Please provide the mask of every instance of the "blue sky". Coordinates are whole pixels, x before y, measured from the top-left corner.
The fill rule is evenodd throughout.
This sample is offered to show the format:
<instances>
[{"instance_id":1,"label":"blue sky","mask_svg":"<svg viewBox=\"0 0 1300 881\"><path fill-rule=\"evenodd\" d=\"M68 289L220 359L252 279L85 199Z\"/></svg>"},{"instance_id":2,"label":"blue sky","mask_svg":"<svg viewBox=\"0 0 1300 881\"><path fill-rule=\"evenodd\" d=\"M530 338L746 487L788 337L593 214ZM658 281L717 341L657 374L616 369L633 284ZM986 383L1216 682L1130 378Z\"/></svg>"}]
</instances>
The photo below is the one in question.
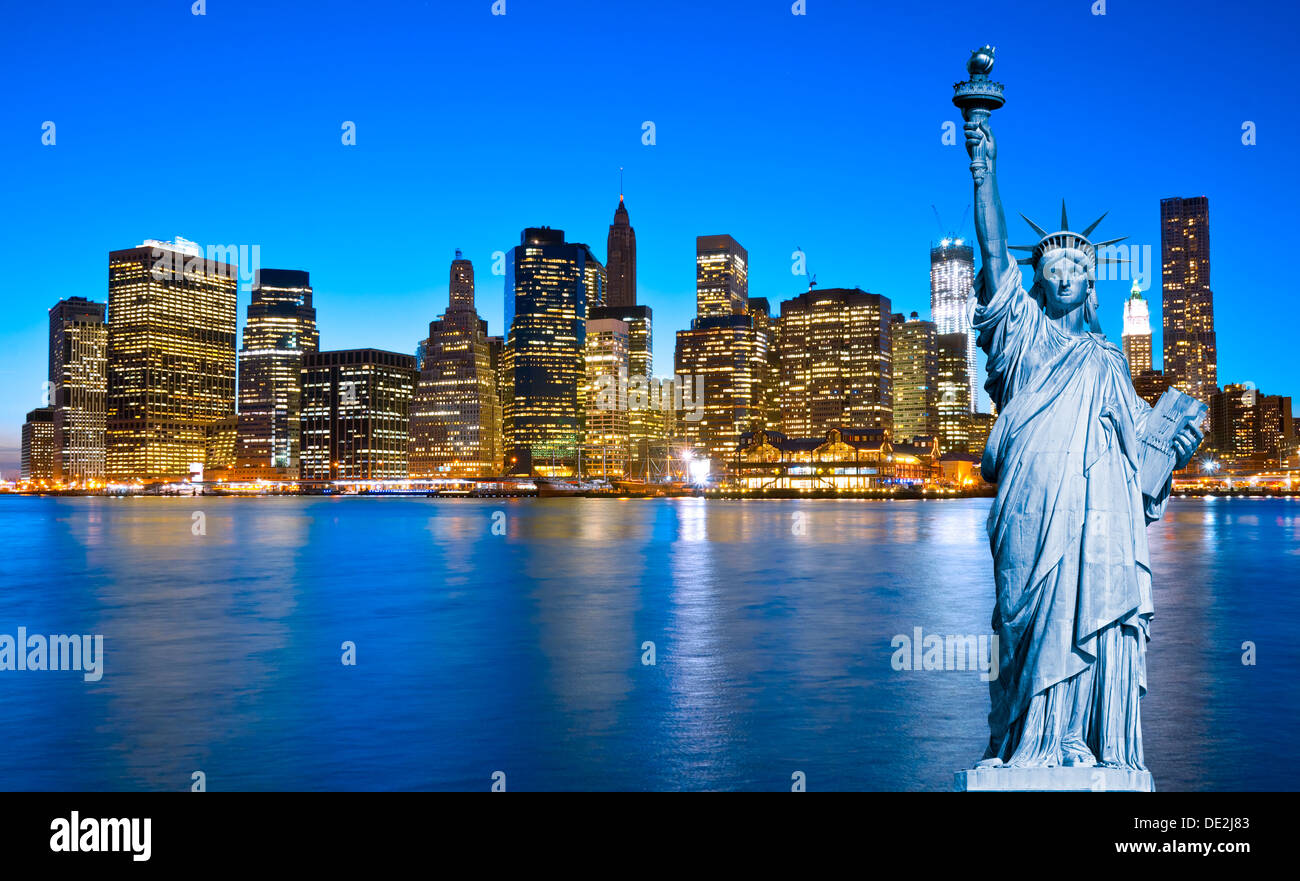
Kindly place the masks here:
<instances>
[{"instance_id":1,"label":"blue sky","mask_svg":"<svg viewBox=\"0 0 1300 881\"><path fill-rule=\"evenodd\" d=\"M0 114L0 243L9 269L0 278L6 320L0 324L0 471L16 468L18 428L45 380L47 309L66 295L106 299L108 251L178 234L202 243L259 245L263 266L309 270L314 284L323 348L374 346L410 352L447 301L447 264L458 246L476 263L480 312L500 334L504 280L490 273L492 252L512 248L525 225L557 226L603 255L623 165L627 203L638 235L639 298L655 309L656 370L671 372L673 336L694 314L694 236L728 231L751 255L751 294L778 302L807 288L791 271L791 251L801 246L821 286L859 286L891 297L895 310L928 312L928 246L941 235L931 204L955 227L972 197L964 147L941 144L943 123L960 120L949 99L971 48L989 41L999 48L995 77L1007 86L1007 105L994 116L1004 203L1047 225L1065 197L1078 225L1111 211L1098 233L1129 236L1159 260L1158 207L1161 196L1208 195L1221 383L1248 380L1267 392L1300 395L1288 273L1257 256L1287 252L1266 239L1291 227L1300 189L1293 164L1300 133L1294 108L1293 6L1249 3L1108 2L1106 16L1093 15L1090 2L879 4L807 0L804 17L782 0L727 3L506 1L506 16L491 15L491 0L435 3L261 3L209 0L203 17L184 2L82 3L13 9L0 36L5 109ZM1103 328L1117 340L1128 281L1102 282ZM1150 290L1159 350L1159 267ZM342 122L356 122L357 146L341 145ZM57 124L55 146L40 143L45 120ZM1256 124L1258 144L1242 145L1242 123ZM643 122L655 122L656 144L642 145ZM1028 239L1028 228L1015 219L1011 236Z\"/></svg>"}]
</instances>

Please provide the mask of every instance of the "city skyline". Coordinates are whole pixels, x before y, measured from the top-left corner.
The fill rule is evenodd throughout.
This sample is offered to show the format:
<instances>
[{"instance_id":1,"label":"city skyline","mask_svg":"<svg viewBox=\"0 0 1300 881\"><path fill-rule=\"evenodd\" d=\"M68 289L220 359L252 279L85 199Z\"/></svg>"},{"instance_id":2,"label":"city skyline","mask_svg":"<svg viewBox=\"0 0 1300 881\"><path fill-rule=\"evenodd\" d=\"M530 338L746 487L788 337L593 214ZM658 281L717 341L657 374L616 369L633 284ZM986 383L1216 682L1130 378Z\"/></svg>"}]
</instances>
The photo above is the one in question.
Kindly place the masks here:
<instances>
[{"instance_id":1,"label":"city skyline","mask_svg":"<svg viewBox=\"0 0 1300 881\"><path fill-rule=\"evenodd\" d=\"M300 108L259 116L255 134L214 137L180 114L174 123L132 133L95 105L102 87L84 80L100 49L73 60L52 49L59 69L36 82L24 67L31 40L17 48L16 110L0 134L0 157L16 172L7 187L15 219L4 221L11 248L59 253L58 270L8 294L12 321L0 336L13 354L0 436L0 469L8 476L17 466L19 425L40 400L49 307L72 296L106 300L103 256L149 238L184 236L198 242L260 246L261 265L311 272L325 347L411 351L448 300L440 276L457 246L479 267L479 310L494 335L503 334L504 277L492 273L493 252L509 250L520 229L544 223L600 248L624 167L626 204L637 232L637 301L656 310L655 374L672 372L672 336L695 314L693 239L726 230L750 252L749 294L778 304L805 291L813 273L822 287L858 287L889 298L895 312L928 314L928 248L945 234L930 206L960 233L970 191L941 136L943 123L956 118L934 65L969 51L973 36L955 22L926 25L925 43L873 41L900 86L868 100L854 82L831 82L819 53L867 35L920 30L908 13L893 9L880 18L826 3L802 19L781 8L764 17L692 10L693 21L740 16L750 53L773 47L799 71L788 78L760 72L732 105L716 112L684 90L738 60L735 48L699 62L688 75L651 62L612 85L583 79L584 88L606 105L582 128L523 160L509 133L536 131L543 113L516 109L478 120L465 147L428 154L440 134L434 108L413 109L400 82L387 98L371 98L354 84L374 82L374 72L349 70L347 87L328 77L305 91ZM1150 248L1152 349L1162 351L1158 203L1162 197L1208 196L1214 208L1213 261L1220 384L1243 382L1287 395L1296 374L1282 341L1283 322L1257 322L1261 309L1282 308L1284 292L1268 283L1252 254L1258 230L1279 222L1287 204L1285 159L1296 132L1266 62L1275 34L1211 9L1197 26L1229 46L1252 41L1252 55L1203 86L1221 101L1208 133L1170 144L1186 87L1179 41L1204 37L1167 8L1093 18L1084 10L1044 10L1037 25L999 25L1000 71L1014 85L998 124L1023 150L1000 157L1026 182L1038 171L1057 191L1007 188L1007 201L1032 217L1049 216L1063 195L1080 216L1111 210L1106 227ZM485 10L447 10L446 26L463 30L466 45L451 47L444 78L466 92L445 100L487 101L539 57L540 38L571 39L523 3L496 20ZM1123 96L1123 106L1085 148L1031 126L1030 104L1046 100L1053 75L1068 76L1059 57L1032 42L1037 26L1068 20L1082 27L1113 27L1089 72L1089 87ZM86 208L84 193L100 191L126 162L205 187L189 159L195 146L206 173L243 175L225 199L159 200L151 187L115 189L113 211ZM615 32L630 24L662 35L666 54L687 53L700 35L672 33L641 8L618 12L590 5L591 21L610 40L590 50L593 63L619 58ZM235 75L257 115L306 82L259 58ZM173 23L186 39L236 39L255 55L273 36L245 31L233 14ZM1118 345L1130 279L1100 282L1103 330ZM301 55L317 37L332 49L344 20L325 9L288 42L286 52ZM453 65L476 52L500 53L503 42L521 54L475 83L457 75ZM159 9L146 7L109 18L90 14L76 28L158 27ZM373 59L389 30L377 24L357 35L349 50ZM449 220L419 203L441 187L464 208ZM129 72L144 78L187 45L180 37L153 61L135 60ZM217 62L200 56L198 73L178 73L177 94ZM900 162L906 181L881 181L874 169ZM340 144L340 124L356 121L357 147ZM58 124L56 145L40 144L42 119ZM790 273L795 249L806 253L808 277ZM1240 143L1246 119L1259 126L1258 145ZM1107 155L1106 175L1083 164L1088 153ZM250 295L243 282L237 305L240 336ZM364 255L388 250L407 259L371 261ZM655 145L642 144L645 121L654 122ZM544 160L546 174L514 173ZM825 130L815 139L802 137L810 123ZM1013 73L1042 70L1040 82ZM38 29L43 12L21 26ZM328 194L308 192L329 179ZM388 73L414 63L399 58Z\"/></svg>"}]
</instances>

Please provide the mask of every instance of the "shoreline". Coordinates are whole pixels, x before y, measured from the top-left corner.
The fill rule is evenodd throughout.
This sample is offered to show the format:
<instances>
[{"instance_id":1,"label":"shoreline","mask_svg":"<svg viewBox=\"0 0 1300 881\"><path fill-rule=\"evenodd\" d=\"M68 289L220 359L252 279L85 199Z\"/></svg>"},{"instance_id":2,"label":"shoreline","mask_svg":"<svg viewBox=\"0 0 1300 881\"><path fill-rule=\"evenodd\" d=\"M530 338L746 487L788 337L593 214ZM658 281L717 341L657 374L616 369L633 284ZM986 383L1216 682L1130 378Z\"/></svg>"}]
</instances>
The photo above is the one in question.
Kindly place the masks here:
<instances>
[{"instance_id":1,"label":"shoreline","mask_svg":"<svg viewBox=\"0 0 1300 881\"><path fill-rule=\"evenodd\" d=\"M982 498L995 498L996 486L960 490L936 489L928 491L908 489L846 492L834 491L767 490L762 491L707 490L666 494L651 494L589 491L539 497L536 492L494 493L380 492L370 491L342 493L278 492L247 492L220 490L201 490L191 493L118 492L69 490L15 491L0 492L0 497L205 498L261 498L282 497L318 498L384 498L483 499L528 498L556 499L583 498L634 500L676 498L729 500L791 500L795 499L875 501L910 500L940 500ZM1219 499L1254 498L1300 498L1300 486L1294 490L1249 487L1229 489L1186 488L1172 492L1169 498L1202 498Z\"/></svg>"}]
</instances>

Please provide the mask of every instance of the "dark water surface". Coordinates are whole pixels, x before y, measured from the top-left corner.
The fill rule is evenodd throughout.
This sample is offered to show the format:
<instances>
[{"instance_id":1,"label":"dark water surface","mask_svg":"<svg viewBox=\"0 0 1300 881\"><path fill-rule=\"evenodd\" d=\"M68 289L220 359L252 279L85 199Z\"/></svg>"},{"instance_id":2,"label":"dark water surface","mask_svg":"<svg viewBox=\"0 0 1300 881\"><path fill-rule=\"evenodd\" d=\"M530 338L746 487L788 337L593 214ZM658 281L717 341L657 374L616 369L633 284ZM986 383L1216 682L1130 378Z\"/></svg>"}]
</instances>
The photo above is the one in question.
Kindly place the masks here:
<instances>
[{"instance_id":1,"label":"dark water surface","mask_svg":"<svg viewBox=\"0 0 1300 881\"><path fill-rule=\"evenodd\" d=\"M105 638L104 676L90 683L77 672L0 671L0 789L187 789L194 771L204 771L209 789L488 789L494 771L505 771L510 789L787 789L796 770L816 789L945 790L954 772L980 756L986 739L987 687L976 671L897 671L890 665L895 634L986 634L992 605L991 564L983 525L989 501L446 500L354 498L0 498L0 633L99 633ZM1143 713L1147 761L1161 790L1300 789L1300 649L1300 500L1183 500L1150 529L1156 608ZM343 641L357 644L357 666L341 664ZM1241 663L1246 640L1257 645L1258 664ZM641 663L646 641L655 643L656 665ZM203 512L207 535L194 535L194 512ZM493 534L494 512L504 512L505 536Z\"/></svg>"}]
</instances>

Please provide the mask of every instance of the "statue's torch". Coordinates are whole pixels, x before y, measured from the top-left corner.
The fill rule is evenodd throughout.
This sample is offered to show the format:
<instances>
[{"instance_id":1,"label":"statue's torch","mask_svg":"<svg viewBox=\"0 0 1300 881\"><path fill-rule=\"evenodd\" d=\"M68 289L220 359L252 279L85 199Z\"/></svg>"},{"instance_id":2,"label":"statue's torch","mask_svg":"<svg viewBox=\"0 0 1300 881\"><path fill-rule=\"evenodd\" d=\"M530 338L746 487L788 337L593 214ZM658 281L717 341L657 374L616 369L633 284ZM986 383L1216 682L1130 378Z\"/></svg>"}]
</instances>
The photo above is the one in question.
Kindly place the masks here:
<instances>
[{"instance_id":1,"label":"statue's torch","mask_svg":"<svg viewBox=\"0 0 1300 881\"><path fill-rule=\"evenodd\" d=\"M974 51L966 65L971 80L954 84L953 104L962 111L964 119L968 122L982 123L986 121L993 110L1000 108L1005 103L1002 84L990 80L989 75L994 63L994 47L987 45ZM972 168L982 164L987 158L982 142L972 158Z\"/></svg>"}]
</instances>

